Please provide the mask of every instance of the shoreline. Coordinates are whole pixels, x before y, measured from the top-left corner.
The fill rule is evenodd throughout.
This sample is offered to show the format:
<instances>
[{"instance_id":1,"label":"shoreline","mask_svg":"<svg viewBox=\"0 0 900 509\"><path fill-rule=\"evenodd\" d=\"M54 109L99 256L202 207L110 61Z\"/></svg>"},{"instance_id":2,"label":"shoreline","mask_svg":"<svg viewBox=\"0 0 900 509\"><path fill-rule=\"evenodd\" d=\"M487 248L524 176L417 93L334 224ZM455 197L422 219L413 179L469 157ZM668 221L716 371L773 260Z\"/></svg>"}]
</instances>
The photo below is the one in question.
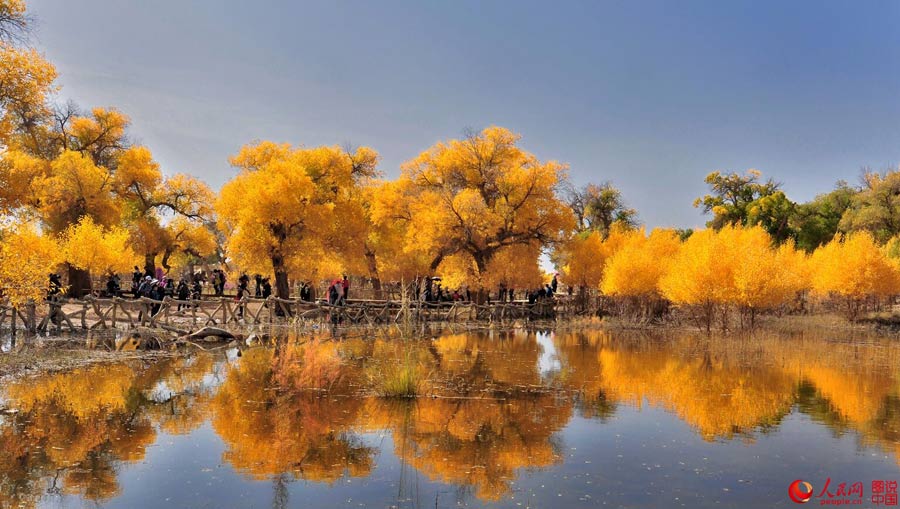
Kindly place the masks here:
<instances>
[{"instance_id":1,"label":"shoreline","mask_svg":"<svg viewBox=\"0 0 900 509\"><path fill-rule=\"evenodd\" d=\"M761 334L772 334L788 336L811 334L847 335L847 340L852 341L858 336L892 339L900 339L900 325L888 324L873 318L853 324L836 314L764 316L753 329L731 328L725 331L714 327L709 333L694 326L673 321L659 324L639 323L615 317L600 318L590 317L560 321L544 321L500 323L478 322L464 324L442 323L421 323L405 333L413 336L446 332L529 330L570 332L581 330L602 330L659 337L677 333L726 339L739 339ZM228 341L210 342L208 350L195 343L167 343L168 348L145 350L117 351L96 346L88 346L92 333L68 332L61 335L39 336L18 334L12 343L7 330L4 350L0 355L0 382L16 379L68 371L98 364L144 361L154 361L206 351L249 347L245 341ZM307 336L330 335L336 340L347 339L348 334L370 336L399 328L395 325L362 326L354 325L333 328L316 326L276 325L281 335ZM243 339L268 328L267 336L273 330L268 327L244 327L233 331ZM133 332L124 330L107 331L106 335ZM172 333L163 329L152 329L162 336Z\"/></svg>"}]
</instances>

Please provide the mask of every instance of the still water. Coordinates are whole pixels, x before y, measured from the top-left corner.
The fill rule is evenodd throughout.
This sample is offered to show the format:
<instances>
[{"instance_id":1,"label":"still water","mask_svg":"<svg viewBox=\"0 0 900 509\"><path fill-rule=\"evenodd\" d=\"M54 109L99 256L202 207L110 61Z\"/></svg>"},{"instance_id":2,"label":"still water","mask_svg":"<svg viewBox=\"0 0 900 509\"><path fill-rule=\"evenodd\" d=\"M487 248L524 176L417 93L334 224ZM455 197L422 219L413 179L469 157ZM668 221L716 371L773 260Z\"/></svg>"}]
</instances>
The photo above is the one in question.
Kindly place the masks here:
<instances>
[{"instance_id":1,"label":"still water","mask_svg":"<svg viewBox=\"0 0 900 509\"><path fill-rule=\"evenodd\" d=\"M0 418L0 507L108 508L455 507L792 507L787 485L800 478L813 486L812 505L845 498L864 507L883 507L872 481L900 481L900 345L874 337L832 338L811 334L788 337L768 334L723 338L678 333L655 336L598 331L574 332L511 332L437 334L415 341L355 334L315 342L197 354L158 362L126 362L13 382L2 389L0 407L11 409ZM389 398L378 396L400 371L414 379L420 398Z\"/></svg>"}]
</instances>

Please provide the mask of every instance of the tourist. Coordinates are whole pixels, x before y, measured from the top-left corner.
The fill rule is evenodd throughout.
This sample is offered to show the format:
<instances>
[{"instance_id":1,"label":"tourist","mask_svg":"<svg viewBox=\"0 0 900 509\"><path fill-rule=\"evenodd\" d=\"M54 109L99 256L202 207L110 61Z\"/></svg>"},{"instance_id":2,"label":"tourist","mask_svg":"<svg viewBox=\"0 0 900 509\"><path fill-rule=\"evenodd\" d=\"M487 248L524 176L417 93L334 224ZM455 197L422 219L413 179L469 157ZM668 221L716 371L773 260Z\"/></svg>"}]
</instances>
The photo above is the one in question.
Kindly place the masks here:
<instances>
[{"instance_id":1,"label":"tourist","mask_svg":"<svg viewBox=\"0 0 900 509\"><path fill-rule=\"evenodd\" d=\"M187 301L190 295L190 290L186 281L182 278L180 279L176 290L177 300L181 301L178 305L178 311L181 311L183 307L186 308L187 304L182 303Z\"/></svg>"},{"instance_id":2,"label":"tourist","mask_svg":"<svg viewBox=\"0 0 900 509\"><path fill-rule=\"evenodd\" d=\"M219 290L219 296L223 296L227 279L225 272L219 268L218 276Z\"/></svg>"},{"instance_id":3,"label":"tourist","mask_svg":"<svg viewBox=\"0 0 900 509\"><path fill-rule=\"evenodd\" d=\"M143 279L137 290L134 294L135 299L143 297L149 297L152 289L152 276L146 275Z\"/></svg>"},{"instance_id":4,"label":"tourist","mask_svg":"<svg viewBox=\"0 0 900 509\"><path fill-rule=\"evenodd\" d=\"M243 317L244 308L245 302L244 304L243 300L249 293L249 278L246 274L242 274L239 279L238 282L237 290L235 299L238 303L237 308L237 317Z\"/></svg>"},{"instance_id":5,"label":"tourist","mask_svg":"<svg viewBox=\"0 0 900 509\"><path fill-rule=\"evenodd\" d=\"M302 282L300 290L300 300L306 302L312 301L311 294L311 289L310 282Z\"/></svg>"},{"instance_id":6,"label":"tourist","mask_svg":"<svg viewBox=\"0 0 900 509\"><path fill-rule=\"evenodd\" d=\"M131 289L132 293L136 292L138 287L140 286L141 281L142 277L142 273L138 266L134 266L134 270L132 274L132 285Z\"/></svg>"},{"instance_id":7,"label":"tourist","mask_svg":"<svg viewBox=\"0 0 900 509\"><path fill-rule=\"evenodd\" d=\"M191 298L194 300L201 300L202 296L202 285L199 277L194 275L191 294Z\"/></svg>"},{"instance_id":8,"label":"tourist","mask_svg":"<svg viewBox=\"0 0 900 509\"><path fill-rule=\"evenodd\" d=\"M113 274L108 277L106 285L106 292L108 297L115 297L119 296L120 289L119 278L117 275Z\"/></svg>"},{"instance_id":9,"label":"tourist","mask_svg":"<svg viewBox=\"0 0 900 509\"><path fill-rule=\"evenodd\" d=\"M51 273L49 276L49 285L47 295L47 300L52 303L58 302L62 289L62 283L59 275L55 273ZM51 315L50 319L54 325L60 325L64 316L61 305L50 304Z\"/></svg>"},{"instance_id":10,"label":"tourist","mask_svg":"<svg viewBox=\"0 0 900 509\"><path fill-rule=\"evenodd\" d=\"M347 300L348 299L348 295L350 284L349 280L347 276L348 275L343 275L341 282L343 296L343 300Z\"/></svg>"}]
</instances>

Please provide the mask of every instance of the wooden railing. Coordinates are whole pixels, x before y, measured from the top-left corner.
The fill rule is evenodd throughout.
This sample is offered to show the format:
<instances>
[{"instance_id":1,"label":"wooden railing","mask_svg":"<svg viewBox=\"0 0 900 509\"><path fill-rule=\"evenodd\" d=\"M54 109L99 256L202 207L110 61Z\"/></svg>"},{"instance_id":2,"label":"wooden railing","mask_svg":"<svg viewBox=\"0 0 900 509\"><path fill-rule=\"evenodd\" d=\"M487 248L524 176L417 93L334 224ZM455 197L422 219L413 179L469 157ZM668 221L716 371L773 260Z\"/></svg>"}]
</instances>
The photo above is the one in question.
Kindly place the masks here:
<instances>
[{"instance_id":1,"label":"wooden railing","mask_svg":"<svg viewBox=\"0 0 900 509\"><path fill-rule=\"evenodd\" d=\"M350 300L339 306L330 305L324 302L310 302L270 297L266 299L246 298L239 301L232 298L215 298L199 300L178 300L167 297L161 301L145 298L136 299L88 297L84 299L60 299L42 302L18 309L0 302L0 328L21 328L34 332L45 332L52 329L87 330L116 328L155 327L184 331L206 326L319 323L375 325L403 322L467 322L471 321L500 322L519 320L545 320L576 313L576 307L565 297L529 303L523 301L483 304L467 302L408 302L376 300Z\"/></svg>"}]
</instances>

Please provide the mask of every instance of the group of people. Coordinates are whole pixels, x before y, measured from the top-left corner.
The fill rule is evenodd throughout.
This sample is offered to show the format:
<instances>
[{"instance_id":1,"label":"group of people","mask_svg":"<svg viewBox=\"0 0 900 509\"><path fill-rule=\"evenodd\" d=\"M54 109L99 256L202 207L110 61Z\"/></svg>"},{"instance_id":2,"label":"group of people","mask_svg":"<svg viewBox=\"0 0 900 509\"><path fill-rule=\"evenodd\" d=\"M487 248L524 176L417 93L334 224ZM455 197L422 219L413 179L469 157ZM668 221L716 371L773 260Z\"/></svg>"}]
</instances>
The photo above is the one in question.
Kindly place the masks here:
<instances>
[{"instance_id":1,"label":"group of people","mask_svg":"<svg viewBox=\"0 0 900 509\"><path fill-rule=\"evenodd\" d=\"M224 295L224 290L227 279L225 272L222 270L217 268L212 271L212 273L210 276L210 283L212 284L215 296L219 296L220 297Z\"/></svg>"},{"instance_id":2,"label":"group of people","mask_svg":"<svg viewBox=\"0 0 900 509\"><path fill-rule=\"evenodd\" d=\"M208 277L201 273L192 275L188 279L182 278L176 284L174 280L163 275L161 269L157 269L156 274L145 273L135 266L132 275L132 283L131 292L135 298L146 297L161 302L166 296L181 301L201 300L204 279L211 285L215 296L223 296L227 278L223 269L213 269ZM472 301L472 293L468 288L449 291L441 287L441 278L435 277L422 280L425 285L416 284L416 293L424 302L439 302ZM273 289L269 278L258 274L253 277L255 287L251 296L250 287L251 278L246 274L242 274L238 279L235 298L240 301L247 297L253 297L265 299L272 295ZM326 302L331 305L338 306L345 304L349 296L350 280L346 274L340 279L333 280L326 290ZM530 304L552 297L557 293L559 281L555 274L550 282L539 288L525 291L523 298ZM119 275L110 275L106 283L105 295L110 297L123 295ZM49 275L48 300L61 294L63 286L59 275L54 273ZM311 302L315 300L314 287L311 281L305 281L300 284L299 297L300 301ZM516 292L514 288L501 284L496 295L499 302L513 302L516 298ZM189 305L185 303L178 306L179 311ZM486 295L488 303L493 295Z\"/></svg>"},{"instance_id":3,"label":"group of people","mask_svg":"<svg viewBox=\"0 0 900 509\"><path fill-rule=\"evenodd\" d=\"M550 283L545 284L543 287L527 292L526 297L529 304L533 304L541 300L548 299L552 299L558 289L558 274L555 273Z\"/></svg>"},{"instance_id":4,"label":"group of people","mask_svg":"<svg viewBox=\"0 0 900 509\"><path fill-rule=\"evenodd\" d=\"M327 302L331 305L343 305L349 297L350 282L347 275L343 275L341 279L335 279L329 286L327 292ZM304 299L302 293L304 288L301 288L301 300L312 300L310 294L306 294L310 299ZM310 286L304 283L304 285L309 293L310 290Z\"/></svg>"}]
</instances>

